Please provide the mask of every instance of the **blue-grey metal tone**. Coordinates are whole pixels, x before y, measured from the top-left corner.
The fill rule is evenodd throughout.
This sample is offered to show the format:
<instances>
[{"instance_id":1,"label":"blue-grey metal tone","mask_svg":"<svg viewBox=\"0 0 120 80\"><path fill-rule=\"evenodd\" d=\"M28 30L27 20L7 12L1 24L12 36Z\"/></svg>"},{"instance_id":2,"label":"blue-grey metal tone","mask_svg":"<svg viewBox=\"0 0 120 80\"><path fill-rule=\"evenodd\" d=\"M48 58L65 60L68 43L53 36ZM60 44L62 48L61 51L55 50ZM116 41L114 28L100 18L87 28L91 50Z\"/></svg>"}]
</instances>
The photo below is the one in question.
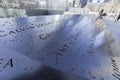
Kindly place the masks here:
<instances>
[{"instance_id":1,"label":"blue-grey metal tone","mask_svg":"<svg viewBox=\"0 0 120 80\"><path fill-rule=\"evenodd\" d=\"M9 54L7 53L12 54L12 51L16 52L16 54L23 54L31 58L54 68L60 70L64 72L71 73L79 76L85 79L92 80L119 80L120 78L119 60L120 61L119 57L120 47L113 37L110 31L107 27L103 20L98 19L97 20L95 16L72 15L57 15L55 16L43 16L35 17L21 18L13 19L15 18L7 19L0 19L0 42L1 48L0 55Z\"/></svg>"},{"instance_id":2,"label":"blue-grey metal tone","mask_svg":"<svg viewBox=\"0 0 120 80\"><path fill-rule=\"evenodd\" d=\"M116 40L119 45L120 45L120 36L119 38L120 34L120 30L119 32L120 26L120 22L118 21L115 22L111 21L107 22L109 21L105 20L106 24L112 33L113 36L115 40Z\"/></svg>"}]
</instances>

